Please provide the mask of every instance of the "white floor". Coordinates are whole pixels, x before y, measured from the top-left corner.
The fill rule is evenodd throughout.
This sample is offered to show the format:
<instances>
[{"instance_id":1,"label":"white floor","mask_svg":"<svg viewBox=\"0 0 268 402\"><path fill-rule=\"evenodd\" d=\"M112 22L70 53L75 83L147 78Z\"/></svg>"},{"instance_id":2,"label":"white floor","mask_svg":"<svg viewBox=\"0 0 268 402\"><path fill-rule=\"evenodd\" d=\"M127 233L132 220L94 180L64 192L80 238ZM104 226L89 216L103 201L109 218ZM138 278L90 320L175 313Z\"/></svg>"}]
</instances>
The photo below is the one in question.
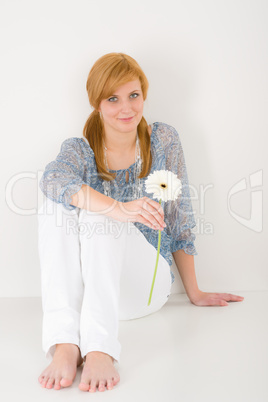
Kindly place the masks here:
<instances>
[{"instance_id":1,"label":"white floor","mask_svg":"<svg viewBox=\"0 0 268 402\"><path fill-rule=\"evenodd\" d=\"M129 321L120 321L119 339L122 346L120 366L116 364L121 380L113 390L93 393L84 393L77 388L82 371L79 367L76 379L72 387L56 391L41 388L37 378L48 362L45 358L41 348L41 331L42 319L41 298L0 298L0 312L1 322L0 339L1 343L0 396L1 401L56 401L103 400L129 402L173 401L192 402L268 402L268 316L267 312L268 302L268 292L238 292L232 292L246 297L243 302L229 303L229 307L199 307L192 305L185 294L172 294L167 303L161 310L149 316Z\"/></svg>"}]
</instances>

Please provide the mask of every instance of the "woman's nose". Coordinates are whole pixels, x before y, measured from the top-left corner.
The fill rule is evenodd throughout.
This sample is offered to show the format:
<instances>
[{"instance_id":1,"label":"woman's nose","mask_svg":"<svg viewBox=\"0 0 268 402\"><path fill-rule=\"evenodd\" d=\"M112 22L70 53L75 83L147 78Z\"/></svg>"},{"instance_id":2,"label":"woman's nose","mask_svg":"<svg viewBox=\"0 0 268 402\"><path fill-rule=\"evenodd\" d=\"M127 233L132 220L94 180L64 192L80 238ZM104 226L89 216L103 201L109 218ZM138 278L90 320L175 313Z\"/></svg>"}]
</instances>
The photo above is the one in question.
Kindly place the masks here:
<instances>
[{"instance_id":1,"label":"woman's nose","mask_svg":"<svg viewBox=\"0 0 268 402\"><path fill-rule=\"evenodd\" d=\"M121 108L121 112L125 113L129 113L130 112L132 108L131 109L131 104L129 100L125 101L122 101Z\"/></svg>"}]
</instances>

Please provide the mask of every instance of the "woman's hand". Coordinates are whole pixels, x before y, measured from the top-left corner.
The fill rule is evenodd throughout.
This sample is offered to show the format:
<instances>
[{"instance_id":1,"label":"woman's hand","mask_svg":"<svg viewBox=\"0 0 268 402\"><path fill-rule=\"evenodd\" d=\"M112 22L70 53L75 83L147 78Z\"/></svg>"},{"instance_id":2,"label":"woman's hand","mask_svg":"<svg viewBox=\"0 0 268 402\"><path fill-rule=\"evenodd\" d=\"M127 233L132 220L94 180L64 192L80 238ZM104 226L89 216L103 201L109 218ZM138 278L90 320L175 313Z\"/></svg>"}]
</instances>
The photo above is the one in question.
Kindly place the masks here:
<instances>
[{"instance_id":1,"label":"woman's hand","mask_svg":"<svg viewBox=\"0 0 268 402\"><path fill-rule=\"evenodd\" d=\"M166 225L164 221L164 213L163 209L159 203L147 197L144 197L139 199L128 202L118 202L116 208L115 207L112 214L111 214L114 219L125 222L129 221L132 222L139 222L144 224L150 228L157 230L162 230Z\"/></svg>"},{"instance_id":2,"label":"woman's hand","mask_svg":"<svg viewBox=\"0 0 268 402\"><path fill-rule=\"evenodd\" d=\"M191 300L191 301L194 305L201 306L228 306L228 301L235 302L239 301L243 301L244 297L227 293L210 293L199 291Z\"/></svg>"}]
</instances>

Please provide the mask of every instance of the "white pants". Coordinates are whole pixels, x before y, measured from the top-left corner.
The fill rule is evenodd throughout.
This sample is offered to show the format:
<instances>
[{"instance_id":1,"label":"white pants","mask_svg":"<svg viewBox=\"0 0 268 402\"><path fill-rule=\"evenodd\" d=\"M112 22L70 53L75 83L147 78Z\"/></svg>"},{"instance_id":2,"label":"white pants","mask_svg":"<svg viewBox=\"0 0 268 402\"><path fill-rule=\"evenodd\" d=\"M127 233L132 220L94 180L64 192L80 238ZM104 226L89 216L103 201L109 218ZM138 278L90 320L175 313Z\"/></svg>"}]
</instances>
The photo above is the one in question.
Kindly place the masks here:
<instances>
[{"instance_id":1,"label":"white pants","mask_svg":"<svg viewBox=\"0 0 268 402\"><path fill-rule=\"evenodd\" d=\"M169 263L159 254L158 266L150 307L148 301L155 267L157 251L147 240L132 222L121 222L104 215L77 208L71 211L45 197L45 202L38 212L38 248L40 261L43 317L42 345L46 356L52 358L56 348L56 344L63 343L71 343L79 346L83 359L89 351L99 351L109 354L119 363L120 359L121 345L118 340L118 332L119 320L127 320L142 317L157 311L165 304L171 291L171 277Z\"/></svg>"}]
</instances>

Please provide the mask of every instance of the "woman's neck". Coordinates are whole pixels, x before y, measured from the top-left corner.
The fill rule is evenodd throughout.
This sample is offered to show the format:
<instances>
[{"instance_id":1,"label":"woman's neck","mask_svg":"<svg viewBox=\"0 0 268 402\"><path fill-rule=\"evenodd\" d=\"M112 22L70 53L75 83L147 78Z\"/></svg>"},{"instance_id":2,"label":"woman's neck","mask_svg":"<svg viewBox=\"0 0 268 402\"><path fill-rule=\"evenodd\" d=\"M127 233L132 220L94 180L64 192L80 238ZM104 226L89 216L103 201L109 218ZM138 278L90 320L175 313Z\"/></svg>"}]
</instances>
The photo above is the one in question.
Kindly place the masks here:
<instances>
[{"instance_id":1,"label":"woman's neck","mask_svg":"<svg viewBox=\"0 0 268 402\"><path fill-rule=\"evenodd\" d=\"M105 130L104 139L105 145L108 151L109 151L120 154L127 153L131 152L136 146L137 130L136 130L132 132L113 132Z\"/></svg>"}]
</instances>

